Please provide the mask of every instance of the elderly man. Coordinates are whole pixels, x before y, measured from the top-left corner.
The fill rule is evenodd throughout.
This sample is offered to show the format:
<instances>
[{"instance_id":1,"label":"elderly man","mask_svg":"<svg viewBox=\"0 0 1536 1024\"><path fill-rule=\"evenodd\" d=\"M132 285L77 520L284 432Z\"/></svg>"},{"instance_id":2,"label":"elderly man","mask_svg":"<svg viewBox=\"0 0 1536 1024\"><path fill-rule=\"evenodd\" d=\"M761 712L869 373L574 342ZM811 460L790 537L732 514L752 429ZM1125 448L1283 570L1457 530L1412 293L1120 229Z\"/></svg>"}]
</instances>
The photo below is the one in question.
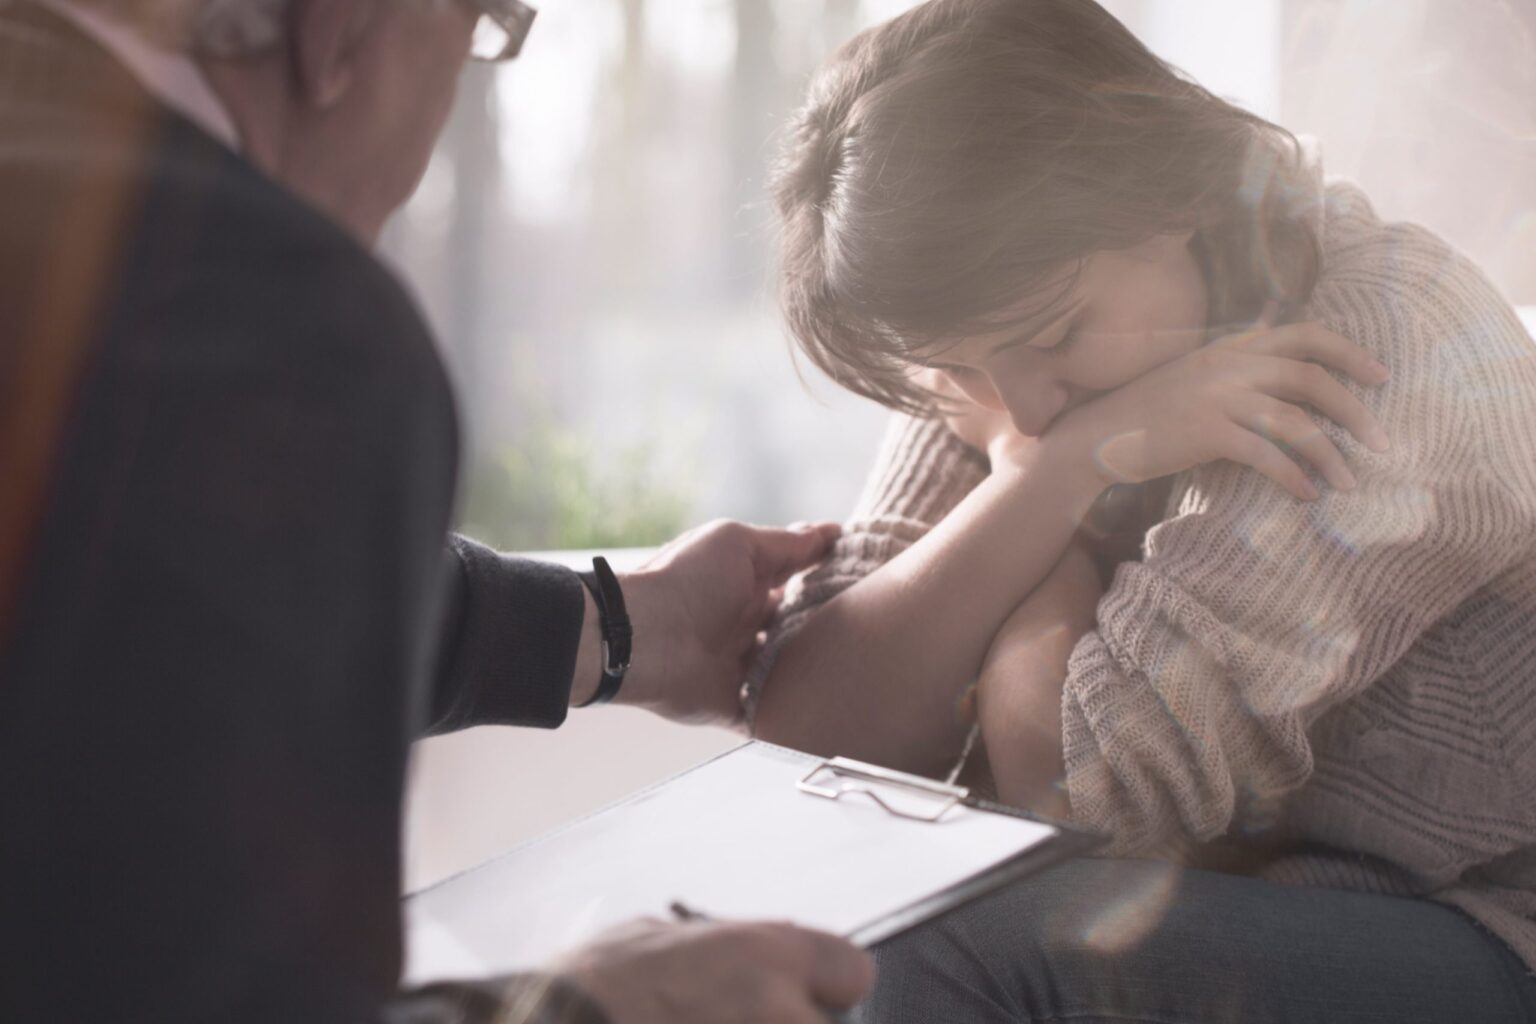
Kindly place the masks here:
<instances>
[{"instance_id":1,"label":"elderly man","mask_svg":"<svg viewBox=\"0 0 1536 1024\"><path fill-rule=\"evenodd\" d=\"M622 646L611 580L586 589L574 573L504 557L459 537L444 546L458 454L452 401L435 347L412 304L367 248L422 174L472 43L492 36L490 57L514 54L530 12L507 0L0 0L0 690L0 1021L214 1022L551 1021L809 1021L857 999L871 981L863 954L830 937L775 925L637 925L537 976L398 994L400 804L409 737L489 722L551 726L599 693L688 719L733 716L737 681L779 581L820 557L831 532L716 525L679 540L649 569L618 581L634 625L633 670L605 662L600 636Z\"/></svg>"}]
</instances>

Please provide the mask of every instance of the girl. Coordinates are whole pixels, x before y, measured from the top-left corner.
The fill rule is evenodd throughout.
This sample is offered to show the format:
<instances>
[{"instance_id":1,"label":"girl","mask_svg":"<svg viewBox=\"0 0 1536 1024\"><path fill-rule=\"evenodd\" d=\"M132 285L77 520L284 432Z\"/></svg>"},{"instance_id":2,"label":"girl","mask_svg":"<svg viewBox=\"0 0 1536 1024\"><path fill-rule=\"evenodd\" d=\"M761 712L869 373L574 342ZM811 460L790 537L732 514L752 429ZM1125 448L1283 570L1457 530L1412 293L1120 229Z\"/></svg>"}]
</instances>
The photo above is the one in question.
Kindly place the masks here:
<instances>
[{"instance_id":1,"label":"girl","mask_svg":"<svg viewBox=\"0 0 1536 1024\"><path fill-rule=\"evenodd\" d=\"M803 352L845 386L901 412L837 553L793 590L750 688L757 734L803 748L938 772L953 758L968 727L960 698L973 680L982 737L1001 796L1106 834L1113 859L1070 865L884 950L875 1019L926 1021L1527 1021L1536 1003L1536 685L1536 355L1512 311L1473 265L1423 229L1380 221L1357 188L1329 184L1288 134L1178 76L1091 0L935 0L850 42L816 79L777 176L786 317Z\"/></svg>"}]
</instances>

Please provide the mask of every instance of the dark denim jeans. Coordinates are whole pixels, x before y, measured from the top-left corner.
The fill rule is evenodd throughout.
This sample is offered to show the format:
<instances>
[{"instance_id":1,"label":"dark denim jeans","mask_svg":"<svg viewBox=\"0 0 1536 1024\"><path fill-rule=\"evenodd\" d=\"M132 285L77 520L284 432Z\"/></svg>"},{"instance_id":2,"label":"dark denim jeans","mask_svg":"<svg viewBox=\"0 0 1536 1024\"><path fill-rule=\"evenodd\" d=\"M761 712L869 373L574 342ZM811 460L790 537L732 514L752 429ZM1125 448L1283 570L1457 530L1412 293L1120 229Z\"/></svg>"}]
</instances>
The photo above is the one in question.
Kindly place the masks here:
<instances>
[{"instance_id":1,"label":"dark denim jeans","mask_svg":"<svg viewBox=\"0 0 1536 1024\"><path fill-rule=\"evenodd\" d=\"M1507 947L1457 910L1426 901L1279 884L1137 860L1086 860L1070 863L889 942L876 952L880 975L875 993L854 1017L865 1024L1299 1024L1531 1024L1536 1021L1536 981Z\"/></svg>"}]
</instances>

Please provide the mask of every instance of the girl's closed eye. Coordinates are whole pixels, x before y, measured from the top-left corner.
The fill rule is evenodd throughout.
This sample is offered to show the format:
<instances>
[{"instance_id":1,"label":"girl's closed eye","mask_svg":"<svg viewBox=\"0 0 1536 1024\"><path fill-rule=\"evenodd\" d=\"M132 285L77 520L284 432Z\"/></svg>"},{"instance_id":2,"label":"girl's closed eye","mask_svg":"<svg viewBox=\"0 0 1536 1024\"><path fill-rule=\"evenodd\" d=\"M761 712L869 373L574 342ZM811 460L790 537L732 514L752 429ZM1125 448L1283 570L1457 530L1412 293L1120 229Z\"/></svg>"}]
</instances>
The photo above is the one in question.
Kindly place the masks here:
<instances>
[{"instance_id":1,"label":"girl's closed eye","mask_svg":"<svg viewBox=\"0 0 1536 1024\"><path fill-rule=\"evenodd\" d=\"M1081 333L1075 325L1066 331L1056 343L1047 348L1041 350L1052 356L1063 356L1069 351Z\"/></svg>"}]
</instances>

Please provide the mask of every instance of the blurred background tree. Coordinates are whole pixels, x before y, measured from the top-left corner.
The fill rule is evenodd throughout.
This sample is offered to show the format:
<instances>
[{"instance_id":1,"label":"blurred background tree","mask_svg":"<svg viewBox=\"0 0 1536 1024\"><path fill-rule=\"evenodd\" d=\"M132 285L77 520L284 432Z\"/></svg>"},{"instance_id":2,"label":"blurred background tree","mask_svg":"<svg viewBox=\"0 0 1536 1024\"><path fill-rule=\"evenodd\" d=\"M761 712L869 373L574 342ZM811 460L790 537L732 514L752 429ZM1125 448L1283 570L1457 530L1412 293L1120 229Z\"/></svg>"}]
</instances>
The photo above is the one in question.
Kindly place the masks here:
<instances>
[{"instance_id":1,"label":"blurred background tree","mask_svg":"<svg viewBox=\"0 0 1536 1024\"><path fill-rule=\"evenodd\" d=\"M685 484L657 477L657 460L647 444L632 444L602 453L584 436L544 418L516 441L485 455L472 469L462 518L462 530L479 540L504 550L599 549L659 546L686 529L691 503Z\"/></svg>"}]
</instances>

